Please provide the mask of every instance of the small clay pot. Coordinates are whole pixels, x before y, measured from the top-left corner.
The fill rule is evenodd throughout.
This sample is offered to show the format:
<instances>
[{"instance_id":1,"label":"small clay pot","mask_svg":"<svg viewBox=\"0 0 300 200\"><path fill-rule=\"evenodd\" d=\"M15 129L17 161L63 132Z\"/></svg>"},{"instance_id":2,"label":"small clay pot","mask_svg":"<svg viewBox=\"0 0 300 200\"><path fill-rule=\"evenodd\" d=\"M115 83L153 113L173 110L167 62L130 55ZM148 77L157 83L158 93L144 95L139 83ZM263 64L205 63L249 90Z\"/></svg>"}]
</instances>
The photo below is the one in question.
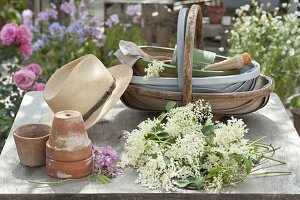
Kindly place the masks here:
<instances>
[{"instance_id":1,"label":"small clay pot","mask_svg":"<svg viewBox=\"0 0 300 200\"><path fill-rule=\"evenodd\" d=\"M27 124L29 125L24 125L16 128L13 132L13 135L17 149L18 154L21 164L31 167L40 166L45 165L46 155L46 143L49 137L51 127L47 125L43 124Z\"/></svg>"},{"instance_id":2,"label":"small clay pot","mask_svg":"<svg viewBox=\"0 0 300 200\"><path fill-rule=\"evenodd\" d=\"M49 145L58 149L62 150L71 151L85 147L89 145L91 141L89 140L84 124L82 117L80 112L71 110L65 110L67 111L62 111L55 113L54 118L52 123L51 134L49 138Z\"/></svg>"},{"instance_id":3,"label":"small clay pot","mask_svg":"<svg viewBox=\"0 0 300 200\"><path fill-rule=\"evenodd\" d=\"M58 161L48 158L46 158L46 173L50 176L54 178L64 179L69 178L74 178L74 179L86 177L92 173L93 162L92 161L92 157L89 158L84 160L72 162L64 162Z\"/></svg>"},{"instance_id":4,"label":"small clay pot","mask_svg":"<svg viewBox=\"0 0 300 200\"><path fill-rule=\"evenodd\" d=\"M61 111L55 114L52 125L51 132L49 139L46 145L46 154L47 158L46 165L46 173L50 176L57 178L80 178L91 174L92 170L92 162L91 160L92 156L91 141L88 137L82 117L80 112L69 110ZM87 161L91 161L88 164Z\"/></svg>"},{"instance_id":5,"label":"small clay pot","mask_svg":"<svg viewBox=\"0 0 300 200\"><path fill-rule=\"evenodd\" d=\"M57 150L57 148L49 146L49 140L46 144L46 153L48 158L54 159L58 161L78 161L83 160L91 156L91 148L92 150L91 143L89 146L81 148L82 149L76 149L72 151L61 150Z\"/></svg>"}]
</instances>

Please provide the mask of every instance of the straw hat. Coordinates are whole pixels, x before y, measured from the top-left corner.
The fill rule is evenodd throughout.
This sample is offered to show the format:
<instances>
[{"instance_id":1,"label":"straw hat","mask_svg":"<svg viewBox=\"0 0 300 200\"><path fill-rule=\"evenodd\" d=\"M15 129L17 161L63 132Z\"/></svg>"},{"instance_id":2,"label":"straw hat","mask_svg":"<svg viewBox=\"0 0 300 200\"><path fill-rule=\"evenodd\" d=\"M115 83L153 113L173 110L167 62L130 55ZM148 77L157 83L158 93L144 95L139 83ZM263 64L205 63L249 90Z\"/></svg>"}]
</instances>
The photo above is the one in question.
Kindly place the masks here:
<instances>
[{"instance_id":1,"label":"straw hat","mask_svg":"<svg viewBox=\"0 0 300 200\"><path fill-rule=\"evenodd\" d=\"M99 121L114 105L120 98L126 89L132 77L132 68L126 65L118 65L107 69L99 59L95 56L90 54L79 58L63 66L54 73L48 81L45 87L44 94L44 99L54 113L64 110L75 110L81 113L85 122L86 128L89 128Z\"/></svg>"}]
</instances>

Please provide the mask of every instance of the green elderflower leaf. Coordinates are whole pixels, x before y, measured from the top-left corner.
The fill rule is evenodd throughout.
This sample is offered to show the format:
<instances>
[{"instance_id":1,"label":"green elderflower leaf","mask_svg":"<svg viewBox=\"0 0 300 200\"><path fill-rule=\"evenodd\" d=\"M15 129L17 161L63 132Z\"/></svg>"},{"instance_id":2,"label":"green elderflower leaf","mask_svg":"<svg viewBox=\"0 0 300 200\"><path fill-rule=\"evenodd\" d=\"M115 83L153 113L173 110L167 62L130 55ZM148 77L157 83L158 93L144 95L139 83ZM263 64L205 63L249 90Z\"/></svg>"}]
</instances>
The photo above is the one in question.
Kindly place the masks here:
<instances>
[{"instance_id":1,"label":"green elderflower leaf","mask_svg":"<svg viewBox=\"0 0 300 200\"><path fill-rule=\"evenodd\" d=\"M177 105L176 102L172 101L169 101L166 106L166 108L167 112L168 112L172 109Z\"/></svg>"},{"instance_id":2,"label":"green elderflower leaf","mask_svg":"<svg viewBox=\"0 0 300 200\"><path fill-rule=\"evenodd\" d=\"M190 185L193 184L193 181L187 180L189 179L186 179L182 180L174 181L174 184L179 188L185 188Z\"/></svg>"},{"instance_id":3,"label":"green elderflower leaf","mask_svg":"<svg viewBox=\"0 0 300 200\"><path fill-rule=\"evenodd\" d=\"M197 189L199 190L203 188L204 186L205 178L201 176L197 176L195 179L194 183Z\"/></svg>"},{"instance_id":4,"label":"green elderflower leaf","mask_svg":"<svg viewBox=\"0 0 300 200\"><path fill-rule=\"evenodd\" d=\"M245 159L247 160L244 160L246 167L246 171L247 175L251 173L252 167L252 161L249 159Z\"/></svg>"},{"instance_id":5,"label":"green elderflower leaf","mask_svg":"<svg viewBox=\"0 0 300 200\"><path fill-rule=\"evenodd\" d=\"M208 126L204 126L202 129L202 133L206 136L209 136L213 133L216 128L216 126L214 125L206 125Z\"/></svg>"}]
</instances>

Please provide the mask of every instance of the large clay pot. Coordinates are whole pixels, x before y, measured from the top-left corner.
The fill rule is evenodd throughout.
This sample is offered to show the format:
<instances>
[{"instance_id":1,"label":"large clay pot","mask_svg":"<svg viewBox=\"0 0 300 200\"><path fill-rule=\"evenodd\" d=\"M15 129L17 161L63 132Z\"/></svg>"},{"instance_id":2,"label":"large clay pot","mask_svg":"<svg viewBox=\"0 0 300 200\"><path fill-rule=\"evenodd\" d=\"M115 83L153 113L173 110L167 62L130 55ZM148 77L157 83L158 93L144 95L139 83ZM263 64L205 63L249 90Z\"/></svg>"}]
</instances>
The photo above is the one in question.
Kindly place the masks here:
<instances>
[{"instance_id":1,"label":"large clay pot","mask_svg":"<svg viewBox=\"0 0 300 200\"><path fill-rule=\"evenodd\" d=\"M69 110L56 113L54 116L51 133L47 142L46 147L46 154L47 158L46 165L46 173L50 176L57 178L80 178L84 177L88 175L92 172L92 157L91 142L87 134L81 114L76 111ZM71 168L71 166L77 166L76 170Z\"/></svg>"},{"instance_id":2,"label":"large clay pot","mask_svg":"<svg viewBox=\"0 0 300 200\"><path fill-rule=\"evenodd\" d=\"M300 108L293 107L291 110L291 111L293 115L293 117L294 125L299 135L300 135Z\"/></svg>"},{"instance_id":3,"label":"large clay pot","mask_svg":"<svg viewBox=\"0 0 300 200\"><path fill-rule=\"evenodd\" d=\"M222 6L208 6L207 9L210 20L210 23L213 24L221 24L225 11L225 8Z\"/></svg>"},{"instance_id":4,"label":"large clay pot","mask_svg":"<svg viewBox=\"0 0 300 200\"><path fill-rule=\"evenodd\" d=\"M40 166L45 165L46 153L46 143L49 137L51 127L47 125L43 124L27 124L29 125L24 125L17 128L13 131L13 135L17 149L18 154L21 164L31 167Z\"/></svg>"}]
</instances>

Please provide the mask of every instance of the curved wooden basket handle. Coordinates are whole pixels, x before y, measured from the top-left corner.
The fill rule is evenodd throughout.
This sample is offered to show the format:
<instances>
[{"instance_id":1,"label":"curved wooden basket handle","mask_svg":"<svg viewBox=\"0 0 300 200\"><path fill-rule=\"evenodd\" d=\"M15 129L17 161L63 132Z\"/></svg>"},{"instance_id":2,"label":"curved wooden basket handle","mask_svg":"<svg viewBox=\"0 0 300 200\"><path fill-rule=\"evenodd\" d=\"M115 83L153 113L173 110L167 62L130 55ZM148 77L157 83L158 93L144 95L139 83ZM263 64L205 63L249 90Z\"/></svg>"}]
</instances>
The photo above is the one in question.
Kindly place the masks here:
<instances>
[{"instance_id":1,"label":"curved wooden basket handle","mask_svg":"<svg viewBox=\"0 0 300 200\"><path fill-rule=\"evenodd\" d=\"M194 47L198 48L199 49L203 49L204 47L203 37L202 30L202 13L201 9L199 5L193 5L190 10L188 15L186 29L185 41L184 54L184 59L183 80L183 105L185 105L191 102L192 100L192 78L193 58L193 51Z\"/></svg>"}]
</instances>

